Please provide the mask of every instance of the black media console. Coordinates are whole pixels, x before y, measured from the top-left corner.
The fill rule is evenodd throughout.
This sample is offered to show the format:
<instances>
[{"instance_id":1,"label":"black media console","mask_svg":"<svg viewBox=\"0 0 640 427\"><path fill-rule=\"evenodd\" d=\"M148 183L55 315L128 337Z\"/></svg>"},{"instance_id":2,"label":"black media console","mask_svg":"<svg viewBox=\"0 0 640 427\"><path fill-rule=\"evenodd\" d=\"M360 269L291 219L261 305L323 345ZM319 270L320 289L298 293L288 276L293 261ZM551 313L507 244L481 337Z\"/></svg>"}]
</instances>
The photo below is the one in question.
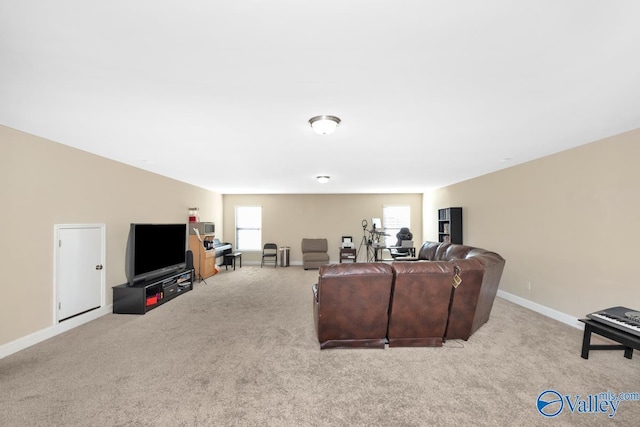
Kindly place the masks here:
<instances>
[{"instance_id":1,"label":"black media console","mask_svg":"<svg viewBox=\"0 0 640 427\"><path fill-rule=\"evenodd\" d=\"M194 270L183 270L183 271L131 286L127 283L113 287L113 313L122 314L143 314L159 306L184 293L193 289Z\"/></svg>"}]
</instances>

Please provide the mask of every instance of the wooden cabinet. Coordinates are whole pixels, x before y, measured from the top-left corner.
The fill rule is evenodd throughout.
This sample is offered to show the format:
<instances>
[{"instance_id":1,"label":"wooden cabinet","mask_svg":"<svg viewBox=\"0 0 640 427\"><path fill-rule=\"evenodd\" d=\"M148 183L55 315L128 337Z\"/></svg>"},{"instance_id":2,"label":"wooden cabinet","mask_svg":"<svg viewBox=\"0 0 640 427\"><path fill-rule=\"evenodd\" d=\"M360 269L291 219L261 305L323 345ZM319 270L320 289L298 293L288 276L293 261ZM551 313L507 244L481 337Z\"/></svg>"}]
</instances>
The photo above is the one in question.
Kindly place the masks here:
<instances>
[{"instance_id":1,"label":"wooden cabinet","mask_svg":"<svg viewBox=\"0 0 640 427\"><path fill-rule=\"evenodd\" d=\"M205 278L209 277L215 274L215 267L216 263L215 250L207 250L203 252L201 261L202 263L202 271L201 273L204 279Z\"/></svg>"},{"instance_id":2,"label":"wooden cabinet","mask_svg":"<svg viewBox=\"0 0 640 427\"><path fill-rule=\"evenodd\" d=\"M345 260L354 262L358 261L356 259L357 253L355 248L344 248L340 247L339 249L340 253L340 263L342 263L344 259Z\"/></svg>"},{"instance_id":3,"label":"wooden cabinet","mask_svg":"<svg viewBox=\"0 0 640 427\"><path fill-rule=\"evenodd\" d=\"M463 244L462 221L462 207L451 207L438 210L438 241L441 242L459 244Z\"/></svg>"},{"instance_id":4,"label":"wooden cabinet","mask_svg":"<svg viewBox=\"0 0 640 427\"><path fill-rule=\"evenodd\" d=\"M216 262L215 249L205 249L203 243L199 240L197 235L189 235L189 247L193 254L194 267L195 275L198 280L207 278L214 275ZM201 236L203 240L213 241L214 235L214 234Z\"/></svg>"}]
</instances>

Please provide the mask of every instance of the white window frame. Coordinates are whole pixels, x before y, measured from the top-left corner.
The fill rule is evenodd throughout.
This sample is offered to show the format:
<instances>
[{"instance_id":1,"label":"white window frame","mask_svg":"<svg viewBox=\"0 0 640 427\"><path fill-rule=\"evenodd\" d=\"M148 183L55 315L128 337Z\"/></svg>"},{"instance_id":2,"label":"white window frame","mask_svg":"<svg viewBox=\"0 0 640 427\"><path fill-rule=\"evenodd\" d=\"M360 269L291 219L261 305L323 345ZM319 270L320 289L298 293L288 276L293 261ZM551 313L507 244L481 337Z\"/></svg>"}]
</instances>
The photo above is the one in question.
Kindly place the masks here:
<instances>
[{"instance_id":1,"label":"white window frame","mask_svg":"<svg viewBox=\"0 0 640 427\"><path fill-rule=\"evenodd\" d=\"M385 246L395 246L397 239L396 235L402 227L410 228L411 220L411 207L408 205L383 205L383 216L382 221L385 233L389 235L385 237ZM406 210L406 213L401 211Z\"/></svg>"},{"instance_id":2,"label":"white window frame","mask_svg":"<svg viewBox=\"0 0 640 427\"><path fill-rule=\"evenodd\" d=\"M235 240L237 250L254 251L258 251L262 250L262 206L251 205L249 206L235 206ZM249 232L245 236L249 238L242 238L240 234L246 234L243 232ZM246 218L241 217L244 215L250 215ZM253 218L249 217L254 216Z\"/></svg>"}]
</instances>

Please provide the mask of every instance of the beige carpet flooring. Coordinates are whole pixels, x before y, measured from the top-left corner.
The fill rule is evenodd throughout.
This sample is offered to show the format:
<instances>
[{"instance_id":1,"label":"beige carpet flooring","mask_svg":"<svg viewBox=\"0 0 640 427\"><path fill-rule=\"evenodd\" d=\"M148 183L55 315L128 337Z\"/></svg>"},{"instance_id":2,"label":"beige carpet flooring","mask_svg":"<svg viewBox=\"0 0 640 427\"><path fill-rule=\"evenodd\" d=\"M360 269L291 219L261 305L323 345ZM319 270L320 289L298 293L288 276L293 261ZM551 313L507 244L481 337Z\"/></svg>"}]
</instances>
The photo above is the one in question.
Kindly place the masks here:
<instances>
[{"instance_id":1,"label":"beige carpet flooring","mask_svg":"<svg viewBox=\"0 0 640 427\"><path fill-rule=\"evenodd\" d=\"M416 348L320 350L313 327L311 287L317 277L317 270L304 271L299 265L286 268L246 266L197 283L194 290L142 316L111 314L0 360L0 426L418 426L640 425L640 401L621 402L613 419L604 414L571 413L566 405L558 416L548 420L536 410L537 396L549 388L576 398L604 392L640 392L640 351L630 360L624 358L622 351L596 351L586 361L580 357L582 332L501 299L497 299L490 320L467 341L449 341L444 348Z\"/></svg>"}]
</instances>

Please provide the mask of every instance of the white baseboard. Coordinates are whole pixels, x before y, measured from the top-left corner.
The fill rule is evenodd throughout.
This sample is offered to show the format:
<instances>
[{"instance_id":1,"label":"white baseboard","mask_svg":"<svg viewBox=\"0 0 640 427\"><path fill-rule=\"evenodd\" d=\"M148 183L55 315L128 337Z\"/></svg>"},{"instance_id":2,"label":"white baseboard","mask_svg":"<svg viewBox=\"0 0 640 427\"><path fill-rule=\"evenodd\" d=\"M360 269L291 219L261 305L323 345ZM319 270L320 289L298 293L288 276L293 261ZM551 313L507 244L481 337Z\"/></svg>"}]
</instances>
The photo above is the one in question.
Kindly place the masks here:
<instances>
[{"instance_id":1,"label":"white baseboard","mask_svg":"<svg viewBox=\"0 0 640 427\"><path fill-rule=\"evenodd\" d=\"M518 296L499 290L496 295L504 299L558 321L581 330L584 329L584 324L578 321L577 318L534 302L528 300Z\"/></svg>"},{"instance_id":2,"label":"white baseboard","mask_svg":"<svg viewBox=\"0 0 640 427\"><path fill-rule=\"evenodd\" d=\"M91 311L51 326L0 346L0 359L60 334L83 324L89 322L112 312L112 305L108 305Z\"/></svg>"}]
</instances>

